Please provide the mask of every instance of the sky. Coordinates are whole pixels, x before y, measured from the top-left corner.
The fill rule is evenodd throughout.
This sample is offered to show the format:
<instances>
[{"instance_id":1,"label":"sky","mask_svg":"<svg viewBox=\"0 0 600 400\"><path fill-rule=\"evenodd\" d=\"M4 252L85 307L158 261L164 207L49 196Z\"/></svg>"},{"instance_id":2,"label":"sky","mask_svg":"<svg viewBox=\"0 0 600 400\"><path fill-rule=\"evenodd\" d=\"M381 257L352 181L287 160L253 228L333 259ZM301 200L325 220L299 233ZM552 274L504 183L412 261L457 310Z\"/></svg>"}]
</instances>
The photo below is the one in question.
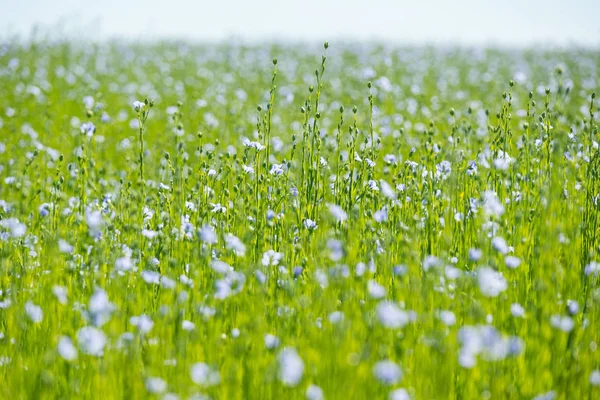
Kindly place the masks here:
<instances>
[{"instance_id":1,"label":"sky","mask_svg":"<svg viewBox=\"0 0 600 400\"><path fill-rule=\"evenodd\" d=\"M56 36L71 36L86 40L103 40L107 38L124 38L134 40L149 40L171 38L201 41L216 41L234 38L250 42L292 40L296 41L379 40L417 45L423 44L493 45L513 47L544 45L600 47L600 0L367 0L305 0L301 1L279 0L115 0L93 1L69 0L0 0L0 38L16 34L27 39L34 28Z\"/></svg>"}]
</instances>

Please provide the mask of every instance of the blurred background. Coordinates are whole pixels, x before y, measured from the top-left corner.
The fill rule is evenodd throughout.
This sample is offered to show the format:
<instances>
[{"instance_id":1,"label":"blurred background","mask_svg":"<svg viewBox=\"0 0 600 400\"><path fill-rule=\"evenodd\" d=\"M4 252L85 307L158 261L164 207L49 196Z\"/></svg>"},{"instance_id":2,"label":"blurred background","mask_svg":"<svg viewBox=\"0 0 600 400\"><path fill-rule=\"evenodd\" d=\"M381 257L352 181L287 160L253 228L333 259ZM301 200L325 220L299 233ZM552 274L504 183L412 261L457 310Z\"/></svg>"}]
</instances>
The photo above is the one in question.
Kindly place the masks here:
<instances>
[{"instance_id":1,"label":"blurred background","mask_svg":"<svg viewBox=\"0 0 600 400\"><path fill-rule=\"evenodd\" d=\"M70 36L86 40L102 40L108 38L123 38L135 40L172 39L189 39L199 41L218 41L228 39L237 39L250 42L267 41L382 40L414 45L427 44L489 45L512 47L529 47L537 45L600 47L600 0L508 0L498 1L476 0L431 0L415 1L393 0L309 0L297 1L273 0L215 0L211 1L155 0L112 0L85 2L78 0L0 0L0 37L17 36L27 39L33 35Z\"/></svg>"}]
</instances>

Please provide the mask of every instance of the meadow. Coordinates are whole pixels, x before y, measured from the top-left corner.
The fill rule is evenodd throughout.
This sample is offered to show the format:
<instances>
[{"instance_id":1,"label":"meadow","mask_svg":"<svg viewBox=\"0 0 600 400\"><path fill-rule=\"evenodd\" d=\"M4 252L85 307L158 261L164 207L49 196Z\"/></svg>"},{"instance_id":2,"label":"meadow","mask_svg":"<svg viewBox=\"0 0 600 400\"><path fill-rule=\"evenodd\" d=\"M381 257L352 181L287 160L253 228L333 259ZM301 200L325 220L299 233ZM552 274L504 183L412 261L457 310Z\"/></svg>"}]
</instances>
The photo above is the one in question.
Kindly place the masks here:
<instances>
[{"instance_id":1,"label":"meadow","mask_svg":"<svg viewBox=\"0 0 600 400\"><path fill-rule=\"evenodd\" d=\"M376 43L274 44L270 45L118 42L90 43L57 40L4 41L0 46L0 399L391 399L600 399L600 255L600 162L597 93L600 86L600 54L596 50L535 48L527 50L396 46Z\"/></svg>"}]
</instances>

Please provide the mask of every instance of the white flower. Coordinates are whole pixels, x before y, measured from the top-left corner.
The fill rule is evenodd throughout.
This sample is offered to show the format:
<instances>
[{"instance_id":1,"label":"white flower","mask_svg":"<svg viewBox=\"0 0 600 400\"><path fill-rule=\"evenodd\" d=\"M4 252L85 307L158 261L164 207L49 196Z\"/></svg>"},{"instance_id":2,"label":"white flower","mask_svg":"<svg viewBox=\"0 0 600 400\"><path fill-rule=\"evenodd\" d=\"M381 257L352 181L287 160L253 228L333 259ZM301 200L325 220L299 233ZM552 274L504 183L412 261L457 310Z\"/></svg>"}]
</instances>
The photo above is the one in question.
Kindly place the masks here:
<instances>
[{"instance_id":1,"label":"white flower","mask_svg":"<svg viewBox=\"0 0 600 400\"><path fill-rule=\"evenodd\" d=\"M188 277L184 274L181 274L179 279L182 284L192 288L194 287L194 283L192 279ZM179 294L183 294L188 292L183 291ZM185 299L187 300L187 296Z\"/></svg>"},{"instance_id":2,"label":"white flower","mask_svg":"<svg viewBox=\"0 0 600 400\"><path fill-rule=\"evenodd\" d=\"M88 137L92 137L96 130L96 129L95 125L91 122L84 122L80 127L80 132Z\"/></svg>"},{"instance_id":3,"label":"white flower","mask_svg":"<svg viewBox=\"0 0 600 400\"><path fill-rule=\"evenodd\" d=\"M470 162L466 172L468 174L466 175L472 176L477 175L478 171L477 165L476 161L472 161Z\"/></svg>"},{"instance_id":4,"label":"white flower","mask_svg":"<svg viewBox=\"0 0 600 400\"><path fill-rule=\"evenodd\" d=\"M587 265L586 266L584 271L587 276L592 275L598 275L600 272L600 263L593 261Z\"/></svg>"},{"instance_id":5,"label":"white flower","mask_svg":"<svg viewBox=\"0 0 600 400\"><path fill-rule=\"evenodd\" d=\"M90 235L94 237L100 232L103 223L102 216L101 212L97 210L93 211L86 211L86 223L87 223Z\"/></svg>"},{"instance_id":6,"label":"white flower","mask_svg":"<svg viewBox=\"0 0 600 400\"><path fill-rule=\"evenodd\" d=\"M305 219L303 222L304 225L306 229L307 229L310 231L314 231L318 226L316 222L310 219Z\"/></svg>"},{"instance_id":7,"label":"white flower","mask_svg":"<svg viewBox=\"0 0 600 400\"><path fill-rule=\"evenodd\" d=\"M260 142L252 141L248 140L250 139L244 138L243 141L244 146L256 149L258 153L259 152L265 149L266 147L259 143Z\"/></svg>"},{"instance_id":8,"label":"white flower","mask_svg":"<svg viewBox=\"0 0 600 400\"><path fill-rule=\"evenodd\" d=\"M98 288L90 298L88 308L88 315L92 322L96 326L101 326L110 320L111 313L115 310L115 306L109 301L107 293L102 289Z\"/></svg>"},{"instance_id":9,"label":"white flower","mask_svg":"<svg viewBox=\"0 0 600 400\"><path fill-rule=\"evenodd\" d=\"M221 379L219 371L212 368L208 365L204 363L197 363L191 366L190 375L193 382L199 385L206 387L214 386L219 384Z\"/></svg>"},{"instance_id":10,"label":"white flower","mask_svg":"<svg viewBox=\"0 0 600 400\"><path fill-rule=\"evenodd\" d=\"M511 306L511 314L515 317L522 317L525 315L525 311L523 307L518 303L513 303Z\"/></svg>"},{"instance_id":11,"label":"white flower","mask_svg":"<svg viewBox=\"0 0 600 400\"><path fill-rule=\"evenodd\" d=\"M0 226L9 230L12 237L15 238L23 237L25 234L27 229L25 224L19 222L19 220L15 218L8 218L6 219L0 220Z\"/></svg>"},{"instance_id":12,"label":"white flower","mask_svg":"<svg viewBox=\"0 0 600 400\"><path fill-rule=\"evenodd\" d=\"M386 197L391 200L395 200L397 196L392 186L384 180L382 178L380 181L381 191L381 193Z\"/></svg>"},{"instance_id":13,"label":"white flower","mask_svg":"<svg viewBox=\"0 0 600 400\"><path fill-rule=\"evenodd\" d=\"M285 143L284 142L281 138L277 137L273 137L271 140L271 145L273 152L277 153L282 151L284 147ZM245 91L243 99L244 99L245 101L246 97Z\"/></svg>"},{"instance_id":14,"label":"white flower","mask_svg":"<svg viewBox=\"0 0 600 400\"><path fill-rule=\"evenodd\" d=\"M44 203L39 206L39 212L41 217L45 217L49 215L50 212L53 208L55 206L51 203Z\"/></svg>"},{"instance_id":15,"label":"white flower","mask_svg":"<svg viewBox=\"0 0 600 400\"><path fill-rule=\"evenodd\" d=\"M159 285L160 283L160 273L154 271L144 270L141 272L141 276L144 281L149 284L154 284Z\"/></svg>"},{"instance_id":16,"label":"white flower","mask_svg":"<svg viewBox=\"0 0 600 400\"><path fill-rule=\"evenodd\" d=\"M266 219L267 221L271 221L276 217L276 213L273 210L269 209L266 214Z\"/></svg>"},{"instance_id":17,"label":"white flower","mask_svg":"<svg viewBox=\"0 0 600 400\"><path fill-rule=\"evenodd\" d=\"M145 229L144 228L141 232L142 236L143 236L148 239L154 239L158 234L158 232L156 231Z\"/></svg>"},{"instance_id":18,"label":"white flower","mask_svg":"<svg viewBox=\"0 0 600 400\"><path fill-rule=\"evenodd\" d=\"M500 293L504 291L508 288L508 284L502 274L489 267L482 267L477 270L477 275L479 287L482 294L487 297L497 297Z\"/></svg>"},{"instance_id":19,"label":"white flower","mask_svg":"<svg viewBox=\"0 0 600 400\"><path fill-rule=\"evenodd\" d=\"M285 386L292 387L300 383L301 382L304 370L304 364L302 360L295 349L287 347L282 349L278 356L279 368L279 379Z\"/></svg>"},{"instance_id":20,"label":"white flower","mask_svg":"<svg viewBox=\"0 0 600 400\"><path fill-rule=\"evenodd\" d=\"M202 241L208 244L213 244L217 243L218 237L213 227L209 225L204 225L200 230L200 237Z\"/></svg>"},{"instance_id":21,"label":"white flower","mask_svg":"<svg viewBox=\"0 0 600 400\"><path fill-rule=\"evenodd\" d=\"M192 322L188 320L184 320L182 323L182 329L187 330L185 331L190 331L194 329L195 328L195 324Z\"/></svg>"},{"instance_id":22,"label":"white flower","mask_svg":"<svg viewBox=\"0 0 600 400\"><path fill-rule=\"evenodd\" d=\"M348 219L347 218L347 214L339 205L333 204L329 204L328 207L330 212L335 219L339 222L343 222Z\"/></svg>"},{"instance_id":23,"label":"white flower","mask_svg":"<svg viewBox=\"0 0 600 400\"><path fill-rule=\"evenodd\" d=\"M373 280L369 280L368 284L367 285L367 289L369 294L371 298L378 299L383 298L386 294L386 289L381 285L380 284Z\"/></svg>"},{"instance_id":24,"label":"white flower","mask_svg":"<svg viewBox=\"0 0 600 400\"><path fill-rule=\"evenodd\" d=\"M407 390L403 388L399 388L392 391L389 395L389 400L410 400L411 398Z\"/></svg>"},{"instance_id":25,"label":"white flower","mask_svg":"<svg viewBox=\"0 0 600 400\"><path fill-rule=\"evenodd\" d=\"M161 276L160 281L161 288L162 287L166 289L174 289L176 285L176 281L166 276Z\"/></svg>"},{"instance_id":26,"label":"white flower","mask_svg":"<svg viewBox=\"0 0 600 400\"><path fill-rule=\"evenodd\" d=\"M309 385L306 391L306 399L309 400L324 400L324 395L323 391L320 387L313 384Z\"/></svg>"},{"instance_id":27,"label":"white flower","mask_svg":"<svg viewBox=\"0 0 600 400\"><path fill-rule=\"evenodd\" d=\"M72 340L66 336L62 336L59 340L57 348L59 354L64 360L68 361L72 361L76 359L78 355L77 350L73 344Z\"/></svg>"},{"instance_id":28,"label":"white flower","mask_svg":"<svg viewBox=\"0 0 600 400\"><path fill-rule=\"evenodd\" d=\"M34 323L38 323L42 321L43 317L43 312L41 307L29 301L25 304L25 311L30 320Z\"/></svg>"},{"instance_id":29,"label":"white flower","mask_svg":"<svg viewBox=\"0 0 600 400\"><path fill-rule=\"evenodd\" d=\"M237 255L241 257L243 257L245 253L246 249L245 245L242 242L238 237L231 234L227 234L225 237L226 247L230 250L231 250Z\"/></svg>"},{"instance_id":30,"label":"white flower","mask_svg":"<svg viewBox=\"0 0 600 400\"><path fill-rule=\"evenodd\" d=\"M432 255L427 255L429 256L426 256L423 262L422 267L425 272L429 271L431 269L438 267L442 265L442 261L437 257Z\"/></svg>"},{"instance_id":31,"label":"white flower","mask_svg":"<svg viewBox=\"0 0 600 400\"><path fill-rule=\"evenodd\" d=\"M92 108L94 105L95 101L93 97L89 95L88 95L83 98L83 100L84 106L88 109L92 109Z\"/></svg>"},{"instance_id":32,"label":"white flower","mask_svg":"<svg viewBox=\"0 0 600 400\"><path fill-rule=\"evenodd\" d=\"M381 210L375 211L373 217L376 222L381 223L387 221L388 217L388 214L387 207L384 206Z\"/></svg>"},{"instance_id":33,"label":"white flower","mask_svg":"<svg viewBox=\"0 0 600 400\"><path fill-rule=\"evenodd\" d=\"M556 392L552 390L547 392L535 396L535 397L532 398L532 400L554 400L556 397ZM536 141L537 141L541 139L536 139Z\"/></svg>"},{"instance_id":34,"label":"white flower","mask_svg":"<svg viewBox=\"0 0 600 400\"><path fill-rule=\"evenodd\" d=\"M572 318L568 316L554 315L553 314L550 321L552 326L564 332L569 332L573 329L574 325L574 322Z\"/></svg>"},{"instance_id":35,"label":"white flower","mask_svg":"<svg viewBox=\"0 0 600 400\"><path fill-rule=\"evenodd\" d=\"M0 309L8 309L12 304L11 300L10 298L6 298L5 300L0 301Z\"/></svg>"},{"instance_id":36,"label":"white flower","mask_svg":"<svg viewBox=\"0 0 600 400\"><path fill-rule=\"evenodd\" d=\"M273 164L271 168L270 173L272 175L278 176L283 174L284 173L283 164Z\"/></svg>"},{"instance_id":37,"label":"white flower","mask_svg":"<svg viewBox=\"0 0 600 400\"><path fill-rule=\"evenodd\" d=\"M280 346L280 342L279 338L271 334L265 334L264 339L265 347L268 349L274 349Z\"/></svg>"},{"instance_id":38,"label":"white flower","mask_svg":"<svg viewBox=\"0 0 600 400\"><path fill-rule=\"evenodd\" d=\"M596 369L590 374L589 381L592 386L600 386L600 370Z\"/></svg>"},{"instance_id":39,"label":"white flower","mask_svg":"<svg viewBox=\"0 0 600 400\"><path fill-rule=\"evenodd\" d=\"M210 210L214 213L221 213L225 214L227 212L227 208L223 206L219 203L213 204L214 203L210 203L211 207L214 209Z\"/></svg>"},{"instance_id":40,"label":"white flower","mask_svg":"<svg viewBox=\"0 0 600 400\"><path fill-rule=\"evenodd\" d=\"M512 162L513 160L509 155L501 150L498 150L498 157L493 161L495 168L499 169L500 170L507 170Z\"/></svg>"},{"instance_id":41,"label":"white flower","mask_svg":"<svg viewBox=\"0 0 600 400\"><path fill-rule=\"evenodd\" d=\"M136 326L140 332L140 333L145 334L149 333L152 329L154 325L154 323L150 317L145 314L143 314L139 316L134 316L130 318L130 321L131 325Z\"/></svg>"},{"instance_id":42,"label":"white flower","mask_svg":"<svg viewBox=\"0 0 600 400\"><path fill-rule=\"evenodd\" d=\"M450 176L451 172L451 164L449 161L445 160L436 165L436 177L437 177L443 180L447 179Z\"/></svg>"},{"instance_id":43,"label":"white flower","mask_svg":"<svg viewBox=\"0 0 600 400\"><path fill-rule=\"evenodd\" d=\"M94 327L84 327L78 330L77 337L77 341L80 348L82 352L89 355L98 356L103 356L103 350L106 344L107 340L106 335L100 330Z\"/></svg>"},{"instance_id":44,"label":"white flower","mask_svg":"<svg viewBox=\"0 0 600 400\"><path fill-rule=\"evenodd\" d=\"M482 250L476 248L472 248L470 249L469 250L469 259L474 262L476 262L480 260L483 254Z\"/></svg>"},{"instance_id":45,"label":"white flower","mask_svg":"<svg viewBox=\"0 0 600 400\"><path fill-rule=\"evenodd\" d=\"M144 205L142 214L143 212L144 221L147 221L153 218L154 214L154 211L146 206L145 207Z\"/></svg>"},{"instance_id":46,"label":"white flower","mask_svg":"<svg viewBox=\"0 0 600 400\"><path fill-rule=\"evenodd\" d=\"M59 303L63 304L63 305L67 303L68 300L67 295L67 290L64 286L54 285L52 288L52 292L56 297L59 302Z\"/></svg>"},{"instance_id":47,"label":"white flower","mask_svg":"<svg viewBox=\"0 0 600 400\"><path fill-rule=\"evenodd\" d=\"M381 324L385 327L394 329L403 327L410 322L410 318L409 314L405 311L400 309L396 304L390 301L383 301L378 304L376 309L376 313Z\"/></svg>"},{"instance_id":48,"label":"white flower","mask_svg":"<svg viewBox=\"0 0 600 400\"><path fill-rule=\"evenodd\" d=\"M374 180L369 180L367 184L372 191L379 191L379 188L376 181Z\"/></svg>"},{"instance_id":49,"label":"white flower","mask_svg":"<svg viewBox=\"0 0 600 400\"><path fill-rule=\"evenodd\" d=\"M386 162L388 164L392 164L397 162L397 158L395 155L391 154L386 154L384 157L384 162Z\"/></svg>"},{"instance_id":50,"label":"white flower","mask_svg":"<svg viewBox=\"0 0 600 400\"><path fill-rule=\"evenodd\" d=\"M284 256L283 253L277 252L273 251L275 250L270 249L263 254L262 260L262 264L267 267L273 266L277 266Z\"/></svg>"},{"instance_id":51,"label":"white flower","mask_svg":"<svg viewBox=\"0 0 600 400\"><path fill-rule=\"evenodd\" d=\"M233 271L233 267L230 266L230 265L223 261L219 260L212 260L210 264L210 267L216 272L220 274L225 274L230 272Z\"/></svg>"},{"instance_id":52,"label":"white flower","mask_svg":"<svg viewBox=\"0 0 600 400\"><path fill-rule=\"evenodd\" d=\"M567 308L570 315L574 315L578 313L579 309L579 304L576 300L572 300L571 299L567 300Z\"/></svg>"},{"instance_id":53,"label":"white flower","mask_svg":"<svg viewBox=\"0 0 600 400\"><path fill-rule=\"evenodd\" d=\"M345 318L345 314L343 312L339 311L336 311L329 314L328 319L332 324L337 324L343 322Z\"/></svg>"},{"instance_id":54,"label":"white flower","mask_svg":"<svg viewBox=\"0 0 600 400\"><path fill-rule=\"evenodd\" d=\"M126 256L124 257L118 258L115 262L115 268L119 271L130 271L133 267L133 263L130 257Z\"/></svg>"},{"instance_id":55,"label":"white flower","mask_svg":"<svg viewBox=\"0 0 600 400\"><path fill-rule=\"evenodd\" d=\"M461 274L461 270L450 265L448 265L444 267L444 272L446 277L450 280L454 280L458 278Z\"/></svg>"},{"instance_id":56,"label":"white flower","mask_svg":"<svg viewBox=\"0 0 600 400\"><path fill-rule=\"evenodd\" d=\"M505 263L507 267L514 269L520 266L521 262L521 259L515 256L507 256L505 259Z\"/></svg>"},{"instance_id":57,"label":"white flower","mask_svg":"<svg viewBox=\"0 0 600 400\"><path fill-rule=\"evenodd\" d=\"M393 385L397 383L401 380L403 374L401 369L399 365L391 361L387 360L385 361L381 361L375 364L373 368L373 374L378 380L384 384L389 385Z\"/></svg>"},{"instance_id":58,"label":"white flower","mask_svg":"<svg viewBox=\"0 0 600 400\"><path fill-rule=\"evenodd\" d=\"M365 162L370 168L374 168L376 165L377 164L368 158L365 158Z\"/></svg>"},{"instance_id":59,"label":"white flower","mask_svg":"<svg viewBox=\"0 0 600 400\"><path fill-rule=\"evenodd\" d=\"M471 368L475 366L477 360L477 356L480 355L487 361L499 361L504 359L508 356L515 356L522 352L524 345L522 340L516 336L505 337L492 326L488 325L479 325L475 326L465 326L459 330L458 337L461 347L459 354L459 362L462 367L467 368Z\"/></svg>"},{"instance_id":60,"label":"white flower","mask_svg":"<svg viewBox=\"0 0 600 400\"><path fill-rule=\"evenodd\" d=\"M446 310L442 310L441 312L440 310L439 316L440 320L447 326L452 326L456 324L456 317L454 313L450 311Z\"/></svg>"},{"instance_id":61,"label":"white flower","mask_svg":"<svg viewBox=\"0 0 600 400\"><path fill-rule=\"evenodd\" d=\"M319 284L322 288L324 288L328 287L329 281L327 273L323 270L319 269L315 271L315 279Z\"/></svg>"},{"instance_id":62,"label":"white flower","mask_svg":"<svg viewBox=\"0 0 600 400\"><path fill-rule=\"evenodd\" d=\"M486 215L490 216L494 216L498 217L504 214L504 207L497 197L495 192L491 191L485 191L483 194L483 210Z\"/></svg>"},{"instance_id":63,"label":"white flower","mask_svg":"<svg viewBox=\"0 0 600 400\"><path fill-rule=\"evenodd\" d=\"M162 378L156 377L148 377L145 382L146 389L151 393L156 394L163 393L167 388L167 384Z\"/></svg>"},{"instance_id":64,"label":"white flower","mask_svg":"<svg viewBox=\"0 0 600 400\"><path fill-rule=\"evenodd\" d=\"M340 240L334 239L328 239L327 242L327 247L330 251L330 252L329 256L332 261L338 261L343 257L344 253L343 248L343 244Z\"/></svg>"},{"instance_id":65,"label":"white flower","mask_svg":"<svg viewBox=\"0 0 600 400\"><path fill-rule=\"evenodd\" d=\"M190 211L195 212L197 209L196 204L190 201L186 201L185 204L185 208Z\"/></svg>"},{"instance_id":66,"label":"white flower","mask_svg":"<svg viewBox=\"0 0 600 400\"><path fill-rule=\"evenodd\" d=\"M74 251L74 247L71 245L66 241L62 239L60 239L58 243L59 245L59 251L62 253L71 253Z\"/></svg>"},{"instance_id":67,"label":"white flower","mask_svg":"<svg viewBox=\"0 0 600 400\"><path fill-rule=\"evenodd\" d=\"M136 101L134 101L132 105L135 112L139 112L144 110L145 106L146 106L144 102Z\"/></svg>"},{"instance_id":68,"label":"white flower","mask_svg":"<svg viewBox=\"0 0 600 400\"><path fill-rule=\"evenodd\" d=\"M506 254L509 252L509 248L505 239L501 237L497 236L492 239L491 243L493 248L497 251L502 254Z\"/></svg>"},{"instance_id":69,"label":"white flower","mask_svg":"<svg viewBox=\"0 0 600 400\"><path fill-rule=\"evenodd\" d=\"M214 296L216 298L222 300L232 295L240 293L243 288L245 281L245 275L239 272L231 271L225 275L223 279L220 279L215 282L216 292Z\"/></svg>"}]
</instances>

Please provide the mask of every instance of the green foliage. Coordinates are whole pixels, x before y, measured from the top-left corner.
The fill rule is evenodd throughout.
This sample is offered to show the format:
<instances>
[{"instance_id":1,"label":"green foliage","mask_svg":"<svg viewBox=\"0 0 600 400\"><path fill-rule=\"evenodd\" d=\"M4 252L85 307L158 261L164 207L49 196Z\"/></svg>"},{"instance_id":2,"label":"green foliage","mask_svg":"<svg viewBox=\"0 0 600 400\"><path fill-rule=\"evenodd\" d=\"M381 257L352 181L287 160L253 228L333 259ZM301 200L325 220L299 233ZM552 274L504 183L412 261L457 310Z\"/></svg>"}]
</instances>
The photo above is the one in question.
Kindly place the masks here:
<instances>
[{"instance_id":1,"label":"green foliage","mask_svg":"<svg viewBox=\"0 0 600 400\"><path fill-rule=\"evenodd\" d=\"M172 42L154 44L114 43L87 45L40 41L27 44L5 43L0 51L0 398L175 398L293 398L358 398L466 399L471 398L531 398L544 394L568 400L600 397L600 291L598 287L600 168L596 91L600 81L600 55L590 51L397 48L386 45L349 45L249 47L233 43L209 46Z\"/></svg>"}]
</instances>

